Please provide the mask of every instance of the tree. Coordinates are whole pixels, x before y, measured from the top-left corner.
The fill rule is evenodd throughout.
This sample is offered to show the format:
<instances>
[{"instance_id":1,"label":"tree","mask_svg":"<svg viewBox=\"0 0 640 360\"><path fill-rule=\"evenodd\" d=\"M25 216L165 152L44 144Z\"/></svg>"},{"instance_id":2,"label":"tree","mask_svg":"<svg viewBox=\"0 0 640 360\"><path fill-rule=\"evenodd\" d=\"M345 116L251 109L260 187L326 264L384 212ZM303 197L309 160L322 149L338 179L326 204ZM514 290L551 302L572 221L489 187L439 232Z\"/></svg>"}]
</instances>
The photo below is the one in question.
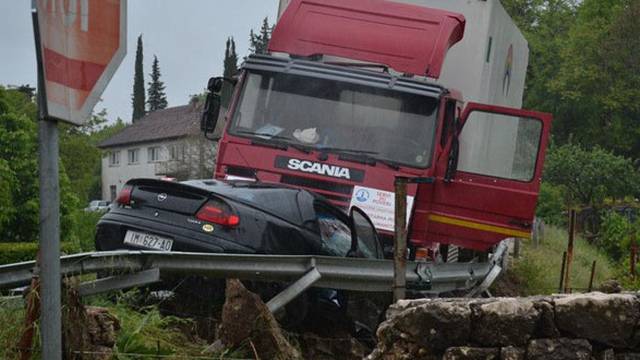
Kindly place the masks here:
<instances>
[{"instance_id":1,"label":"tree","mask_svg":"<svg viewBox=\"0 0 640 360\"><path fill-rule=\"evenodd\" d=\"M602 207L606 199L622 199L628 196L635 196L637 192L640 178L631 160L614 154L597 146L590 150L574 144L567 144L551 149L548 153L545 162L544 179L554 185L560 186L566 196L566 203L570 206L585 206L597 209Z\"/></svg>"},{"instance_id":2,"label":"tree","mask_svg":"<svg viewBox=\"0 0 640 360\"><path fill-rule=\"evenodd\" d=\"M236 46L233 37L227 38L226 46L224 64L224 69L223 76L227 78L231 78L237 74L238 70L238 56L236 52ZM228 82L224 82L221 94L221 102L222 106L226 108L230 100L232 94L233 88Z\"/></svg>"},{"instance_id":3,"label":"tree","mask_svg":"<svg viewBox=\"0 0 640 360\"><path fill-rule=\"evenodd\" d=\"M0 233L3 241L37 241L38 237L39 211L39 190L37 157L33 155L37 153L37 109L35 104L28 95L18 90L6 90L0 86L0 174ZM62 240L69 240L73 235L74 227L73 211L78 208L78 201L71 188L64 164L60 165L61 232Z\"/></svg>"},{"instance_id":4,"label":"tree","mask_svg":"<svg viewBox=\"0 0 640 360\"><path fill-rule=\"evenodd\" d=\"M93 114L87 123L80 127L65 125L61 125L60 140L60 157L69 177L71 188L82 204L87 203L88 201L101 198L100 194L96 195L93 191L96 183L100 184L101 164L102 157L100 149L96 148L97 142L93 139L96 133L101 132L107 122L107 112L104 108L102 111Z\"/></svg>"},{"instance_id":5,"label":"tree","mask_svg":"<svg viewBox=\"0 0 640 360\"><path fill-rule=\"evenodd\" d=\"M556 77L550 82L551 88L571 111L570 116L564 117L559 123L560 135L566 139L572 137L582 143L598 144L617 153L636 158L640 157L640 125L637 120L640 119L640 22L636 21L640 13L640 3L636 0L585 0L579 8L576 23L568 34L565 45L559 53L561 67Z\"/></svg>"},{"instance_id":6,"label":"tree","mask_svg":"<svg viewBox=\"0 0 640 360\"><path fill-rule=\"evenodd\" d=\"M141 118L145 115L145 93L144 84L143 61L143 48L142 35L139 35L137 43L134 74L134 81L132 99L133 112L132 113L132 122L134 122Z\"/></svg>"},{"instance_id":7,"label":"tree","mask_svg":"<svg viewBox=\"0 0 640 360\"><path fill-rule=\"evenodd\" d=\"M273 27L269 25L267 16L265 17L262 24L259 34L255 34L252 28L250 32L250 52L256 54L264 54L268 53L268 45L271 38Z\"/></svg>"},{"instance_id":8,"label":"tree","mask_svg":"<svg viewBox=\"0 0 640 360\"><path fill-rule=\"evenodd\" d=\"M152 66L152 71L150 75L151 81L147 84L149 85L148 92L148 98L147 102L148 106L148 111L151 112L158 110L164 109L168 106L167 98L165 92L165 87L164 83L160 79L161 74L160 71L157 56L154 55L154 60Z\"/></svg>"}]
</instances>

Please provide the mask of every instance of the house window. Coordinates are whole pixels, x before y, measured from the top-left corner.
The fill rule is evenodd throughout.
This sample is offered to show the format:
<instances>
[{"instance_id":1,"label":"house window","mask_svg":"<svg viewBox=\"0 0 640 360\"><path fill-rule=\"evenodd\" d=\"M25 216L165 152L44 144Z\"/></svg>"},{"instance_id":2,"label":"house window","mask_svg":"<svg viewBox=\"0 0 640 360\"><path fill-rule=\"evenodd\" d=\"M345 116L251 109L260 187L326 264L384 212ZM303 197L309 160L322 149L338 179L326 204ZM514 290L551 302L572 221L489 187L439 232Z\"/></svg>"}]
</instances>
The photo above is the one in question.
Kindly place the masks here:
<instances>
[{"instance_id":1,"label":"house window","mask_svg":"<svg viewBox=\"0 0 640 360\"><path fill-rule=\"evenodd\" d=\"M182 158L184 153L184 149L182 144L175 144L168 146L169 160L178 160Z\"/></svg>"},{"instance_id":2,"label":"house window","mask_svg":"<svg viewBox=\"0 0 640 360\"><path fill-rule=\"evenodd\" d=\"M109 165L112 166L119 166L120 162L120 151L111 151L109 155Z\"/></svg>"},{"instance_id":3,"label":"house window","mask_svg":"<svg viewBox=\"0 0 640 360\"><path fill-rule=\"evenodd\" d=\"M148 162L155 162L160 160L160 147L152 147L148 148Z\"/></svg>"},{"instance_id":4,"label":"house window","mask_svg":"<svg viewBox=\"0 0 640 360\"><path fill-rule=\"evenodd\" d=\"M128 163L131 164L135 164L139 162L139 149L131 149L133 150L128 150Z\"/></svg>"},{"instance_id":5,"label":"house window","mask_svg":"<svg viewBox=\"0 0 640 360\"><path fill-rule=\"evenodd\" d=\"M110 188L110 199L112 202L115 201L117 194L116 186L115 185L111 185Z\"/></svg>"}]
</instances>

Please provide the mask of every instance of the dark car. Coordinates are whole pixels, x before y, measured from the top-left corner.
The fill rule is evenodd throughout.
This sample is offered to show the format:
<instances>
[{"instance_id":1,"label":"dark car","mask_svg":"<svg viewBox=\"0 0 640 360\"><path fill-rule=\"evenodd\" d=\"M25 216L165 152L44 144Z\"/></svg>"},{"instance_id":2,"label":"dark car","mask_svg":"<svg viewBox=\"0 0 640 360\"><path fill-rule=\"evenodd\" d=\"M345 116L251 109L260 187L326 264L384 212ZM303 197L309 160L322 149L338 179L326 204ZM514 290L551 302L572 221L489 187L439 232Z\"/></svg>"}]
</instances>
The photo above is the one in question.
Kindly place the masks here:
<instances>
[{"instance_id":1,"label":"dark car","mask_svg":"<svg viewBox=\"0 0 640 360\"><path fill-rule=\"evenodd\" d=\"M162 251L294 255L319 255L345 257L383 258L383 251L371 220L359 209L353 208L349 215L319 195L308 191L279 185L239 181L196 180L180 183L149 179L134 179L127 183L109 212L102 217L97 226L96 248L101 251L124 249L148 249ZM330 289L310 289L287 306L284 318L290 324L332 322L328 328L345 325L345 318L355 335L364 333L366 338L371 338L380 315L371 316L371 310L364 317L357 312L369 307L370 299L365 295L348 295L344 292ZM189 278L198 286L181 286L188 298L201 298L206 289L211 289L204 298L220 295L219 286L212 288L209 280ZM288 285L279 283L257 283L252 289L267 300ZM374 304L372 308L377 314L381 314L387 303L381 306ZM365 306L360 305L359 296L364 297ZM174 279L180 285L184 280Z\"/></svg>"},{"instance_id":2,"label":"dark car","mask_svg":"<svg viewBox=\"0 0 640 360\"><path fill-rule=\"evenodd\" d=\"M234 182L225 182L213 180L197 180L180 183L148 179L135 179L128 182L118 196L115 206L97 223L96 248L101 251L121 249L145 249L165 251L262 254L299 255L355 256L381 259L383 255L374 227L366 215L356 208L348 215L319 195L304 190L278 185L242 181Z\"/></svg>"}]
</instances>

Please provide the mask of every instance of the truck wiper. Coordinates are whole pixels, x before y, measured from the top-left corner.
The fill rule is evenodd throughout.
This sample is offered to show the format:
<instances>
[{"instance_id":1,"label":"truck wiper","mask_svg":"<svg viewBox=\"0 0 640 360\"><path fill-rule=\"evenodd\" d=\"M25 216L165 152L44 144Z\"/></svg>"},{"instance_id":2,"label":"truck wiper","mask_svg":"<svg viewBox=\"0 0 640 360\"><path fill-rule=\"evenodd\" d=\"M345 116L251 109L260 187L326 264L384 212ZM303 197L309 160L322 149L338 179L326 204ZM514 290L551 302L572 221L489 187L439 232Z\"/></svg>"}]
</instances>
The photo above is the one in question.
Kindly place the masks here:
<instances>
[{"instance_id":1,"label":"truck wiper","mask_svg":"<svg viewBox=\"0 0 640 360\"><path fill-rule=\"evenodd\" d=\"M278 146L277 148L284 150L289 146L297 150L306 154L310 154L310 149L303 145L293 142L294 139L288 137L277 135L273 135L265 134L242 130L236 132L240 134L250 135L258 137L258 139L252 139L252 143L257 143L255 144L274 147ZM260 140L279 140L279 142L271 143ZM270 145L273 144L273 146Z\"/></svg>"},{"instance_id":2,"label":"truck wiper","mask_svg":"<svg viewBox=\"0 0 640 360\"><path fill-rule=\"evenodd\" d=\"M327 147L319 148L318 147L318 151L329 151L334 152L339 154L338 158L342 160L354 161L368 165L374 165L379 162L383 164L394 170L399 170L400 166L391 161L377 158L373 155L378 155L379 153L374 151L370 151L350 149L346 149Z\"/></svg>"},{"instance_id":3,"label":"truck wiper","mask_svg":"<svg viewBox=\"0 0 640 360\"><path fill-rule=\"evenodd\" d=\"M360 150L344 148L319 146L321 147L315 147L314 149L319 152L328 152L345 153L358 155L362 154L369 155L376 155L380 153L373 151Z\"/></svg>"}]
</instances>

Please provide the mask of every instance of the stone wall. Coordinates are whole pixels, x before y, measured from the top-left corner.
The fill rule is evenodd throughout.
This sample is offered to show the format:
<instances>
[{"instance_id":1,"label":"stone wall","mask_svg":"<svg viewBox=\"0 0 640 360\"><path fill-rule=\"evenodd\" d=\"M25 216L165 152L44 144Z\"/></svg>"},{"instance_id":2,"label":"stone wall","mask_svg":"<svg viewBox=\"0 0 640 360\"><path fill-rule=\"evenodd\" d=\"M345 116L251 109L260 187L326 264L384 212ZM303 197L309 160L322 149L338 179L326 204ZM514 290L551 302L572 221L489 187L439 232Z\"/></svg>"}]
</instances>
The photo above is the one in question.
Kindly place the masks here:
<instances>
[{"instance_id":1,"label":"stone wall","mask_svg":"<svg viewBox=\"0 0 640 360\"><path fill-rule=\"evenodd\" d=\"M502 359L506 360L607 359L640 359L640 299L637 294L615 294L592 293L588 294L524 298L463 299L427 299L400 301L389 308L386 321L381 324L377 332L378 346L367 359L416 359L433 360Z\"/></svg>"}]
</instances>

